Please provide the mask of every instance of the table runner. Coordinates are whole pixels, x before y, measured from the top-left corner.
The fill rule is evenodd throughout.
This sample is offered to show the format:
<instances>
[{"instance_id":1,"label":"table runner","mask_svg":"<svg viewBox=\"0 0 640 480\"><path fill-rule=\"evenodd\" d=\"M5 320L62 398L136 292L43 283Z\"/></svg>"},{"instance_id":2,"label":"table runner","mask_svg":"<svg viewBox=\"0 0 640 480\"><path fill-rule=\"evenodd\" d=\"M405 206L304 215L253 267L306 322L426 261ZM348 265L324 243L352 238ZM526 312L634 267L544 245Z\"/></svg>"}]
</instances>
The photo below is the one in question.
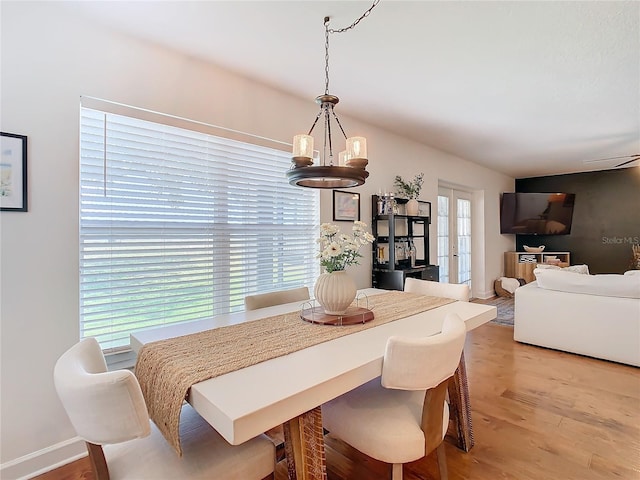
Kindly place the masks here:
<instances>
[{"instance_id":1,"label":"table runner","mask_svg":"<svg viewBox=\"0 0 640 480\"><path fill-rule=\"evenodd\" d=\"M179 423L181 407L190 387L196 383L343 336L371 328L454 302L448 298L433 297L398 291L394 291L368 297L375 319L367 323L340 327L313 324L300 319L300 311L292 312L146 344L139 352L135 369L151 418L178 454L182 455L179 434Z\"/></svg>"}]
</instances>

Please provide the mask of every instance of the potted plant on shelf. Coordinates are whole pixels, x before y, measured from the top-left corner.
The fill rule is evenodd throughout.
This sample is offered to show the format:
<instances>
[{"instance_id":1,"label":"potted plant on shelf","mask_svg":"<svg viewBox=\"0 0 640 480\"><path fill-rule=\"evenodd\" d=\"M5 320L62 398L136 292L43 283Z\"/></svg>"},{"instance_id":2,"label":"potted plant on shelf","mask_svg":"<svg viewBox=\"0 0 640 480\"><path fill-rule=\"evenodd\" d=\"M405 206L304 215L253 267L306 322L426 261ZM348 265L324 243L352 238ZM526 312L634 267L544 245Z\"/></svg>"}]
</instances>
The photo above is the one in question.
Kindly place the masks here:
<instances>
[{"instance_id":1,"label":"potted plant on shelf","mask_svg":"<svg viewBox=\"0 0 640 480\"><path fill-rule=\"evenodd\" d=\"M424 172L416 175L414 179L408 182L404 181L402 177L398 175L395 176L394 184L396 188L397 194L404 198L408 199L406 206L407 215L417 215L419 211L419 205L417 199L419 196L423 183Z\"/></svg>"}]
</instances>

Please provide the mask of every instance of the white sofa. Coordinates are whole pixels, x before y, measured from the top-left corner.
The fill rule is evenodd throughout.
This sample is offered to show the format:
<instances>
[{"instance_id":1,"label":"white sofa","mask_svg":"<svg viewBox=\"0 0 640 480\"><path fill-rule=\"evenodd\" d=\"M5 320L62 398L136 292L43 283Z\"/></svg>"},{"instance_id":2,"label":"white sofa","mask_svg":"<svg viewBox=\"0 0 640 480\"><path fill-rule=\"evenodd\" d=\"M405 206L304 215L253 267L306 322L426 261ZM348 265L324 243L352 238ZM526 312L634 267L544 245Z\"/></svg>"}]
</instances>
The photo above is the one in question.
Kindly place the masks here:
<instances>
[{"instance_id":1,"label":"white sofa","mask_svg":"<svg viewBox=\"0 0 640 480\"><path fill-rule=\"evenodd\" d=\"M590 275L552 270L536 270L536 281L518 288L515 293L514 339L520 342L589 356L640 367L640 274L620 275Z\"/></svg>"}]
</instances>

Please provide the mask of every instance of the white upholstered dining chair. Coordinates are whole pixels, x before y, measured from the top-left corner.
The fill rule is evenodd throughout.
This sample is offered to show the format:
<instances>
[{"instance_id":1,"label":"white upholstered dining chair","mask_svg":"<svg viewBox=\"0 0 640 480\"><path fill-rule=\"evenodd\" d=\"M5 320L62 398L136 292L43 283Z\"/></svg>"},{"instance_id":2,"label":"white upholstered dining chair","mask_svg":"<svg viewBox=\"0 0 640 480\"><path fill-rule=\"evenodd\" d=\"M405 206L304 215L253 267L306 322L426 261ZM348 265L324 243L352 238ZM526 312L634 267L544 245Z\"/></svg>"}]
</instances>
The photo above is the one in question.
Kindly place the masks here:
<instances>
[{"instance_id":1,"label":"white upholstered dining chair","mask_svg":"<svg viewBox=\"0 0 640 480\"><path fill-rule=\"evenodd\" d=\"M123 370L108 372L100 346L94 338L87 338L74 345L59 358L54 369L54 383L63 405L78 435L85 441L96 480L129 480L190 479L247 480L273 479L275 465L275 446L264 434L238 446L230 445L186 403L183 407L180 422L180 432L183 454L181 459L155 426L150 422L147 409L138 381L131 371Z\"/></svg>"},{"instance_id":2,"label":"white upholstered dining chair","mask_svg":"<svg viewBox=\"0 0 640 480\"><path fill-rule=\"evenodd\" d=\"M245 298L245 310L250 311L277 305L295 302L304 302L310 299L309 290L306 286L297 288L247 296ZM277 460L281 460L285 457L284 432L282 425L273 428L266 433L276 445L277 451L276 456Z\"/></svg>"},{"instance_id":3,"label":"white upholstered dining chair","mask_svg":"<svg viewBox=\"0 0 640 480\"><path fill-rule=\"evenodd\" d=\"M249 311L276 305L295 302L298 301L303 302L310 299L309 291L307 287L300 287L298 288L247 296L245 298L245 309Z\"/></svg>"},{"instance_id":4,"label":"white upholstered dining chair","mask_svg":"<svg viewBox=\"0 0 640 480\"><path fill-rule=\"evenodd\" d=\"M449 313L444 320L441 333L433 336L420 338L390 337L387 342L383 363L383 375L327 403L322 406L323 426L334 436L342 440L361 452L375 459L392 464L392 480L401 480L403 464L423 458L436 449L441 479L447 479L446 458L442 442L447 431L449 412L446 396L448 383L458 366L466 335L466 328L463 320L455 313Z\"/></svg>"},{"instance_id":5,"label":"white upholstered dining chair","mask_svg":"<svg viewBox=\"0 0 640 480\"><path fill-rule=\"evenodd\" d=\"M405 281L404 290L406 292L424 295L448 298L463 301L469 301L470 297L470 290L468 285L464 284L458 284L444 283L418 279L407 277Z\"/></svg>"}]
</instances>

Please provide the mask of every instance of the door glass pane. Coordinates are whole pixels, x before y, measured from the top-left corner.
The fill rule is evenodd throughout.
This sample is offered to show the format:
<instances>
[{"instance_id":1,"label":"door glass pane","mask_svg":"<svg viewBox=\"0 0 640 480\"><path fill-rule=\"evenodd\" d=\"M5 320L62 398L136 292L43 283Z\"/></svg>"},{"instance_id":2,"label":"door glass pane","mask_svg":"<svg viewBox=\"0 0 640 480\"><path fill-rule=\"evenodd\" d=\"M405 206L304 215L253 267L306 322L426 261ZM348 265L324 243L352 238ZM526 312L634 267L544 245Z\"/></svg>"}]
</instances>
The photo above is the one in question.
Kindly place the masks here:
<instances>
[{"instance_id":1,"label":"door glass pane","mask_svg":"<svg viewBox=\"0 0 640 480\"><path fill-rule=\"evenodd\" d=\"M438 214L437 235L438 247L437 256L439 268L439 278L440 282L449 283L449 197L438 195Z\"/></svg>"},{"instance_id":2,"label":"door glass pane","mask_svg":"<svg viewBox=\"0 0 640 480\"><path fill-rule=\"evenodd\" d=\"M458 256L458 283L468 284L471 289L471 204L470 200L458 198L457 204Z\"/></svg>"}]
</instances>

